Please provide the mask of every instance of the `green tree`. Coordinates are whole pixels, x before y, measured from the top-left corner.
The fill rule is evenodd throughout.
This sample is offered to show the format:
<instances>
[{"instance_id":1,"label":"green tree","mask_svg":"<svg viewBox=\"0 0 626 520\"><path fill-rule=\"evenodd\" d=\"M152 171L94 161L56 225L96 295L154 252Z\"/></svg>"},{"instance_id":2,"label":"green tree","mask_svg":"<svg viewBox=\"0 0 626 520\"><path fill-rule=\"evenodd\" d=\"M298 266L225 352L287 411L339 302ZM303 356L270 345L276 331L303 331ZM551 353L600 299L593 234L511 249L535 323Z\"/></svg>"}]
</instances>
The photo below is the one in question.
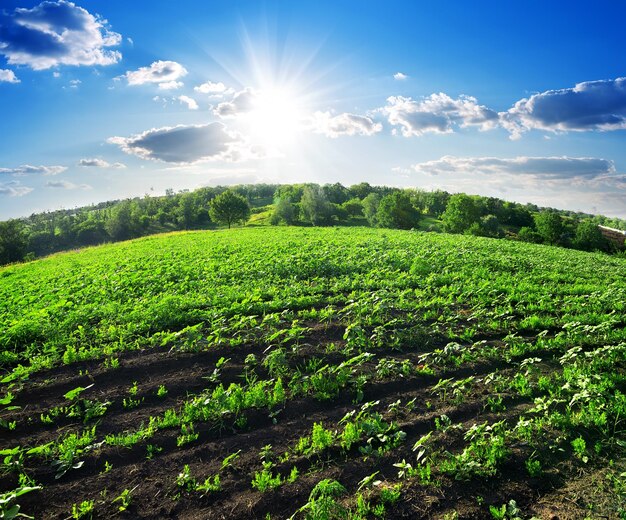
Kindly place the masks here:
<instances>
[{"instance_id":1,"label":"green tree","mask_svg":"<svg viewBox=\"0 0 626 520\"><path fill-rule=\"evenodd\" d=\"M18 220L8 220L10 221L0 222L0 265L20 261L25 257L27 240L24 233L23 226Z\"/></svg>"},{"instance_id":2,"label":"green tree","mask_svg":"<svg viewBox=\"0 0 626 520\"><path fill-rule=\"evenodd\" d=\"M526 227L534 228L534 220L530 211L525 207L515 203L509 202L504 202L502 209L502 214L497 216L503 224L514 226L519 228Z\"/></svg>"},{"instance_id":3,"label":"green tree","mask_svg":"<svg viewBox=\"0 0 626 520\"><path fill-rule=\"evenodd\" d=\"M377 225L377 214L381 199L380 195L376 193L370 193L362 200L363 212L368 222L372 226Z\"/></svg>"},{"instance_id":4,"label":"green tree","mask_svg":"<svg viewBox=\"0 0 626 520\"><path fill-rule=\"evenodd\" d=\"M424 208L427 214L440 218L446 209L449 200L451 196L448 192L436 190L438 191L426 192L421 195L423 202Z\"/></svg>"},{"instance_id":5,"label":"green tree","mask_svg":"<svg viewBox=\"0 0 626 520\"><path fill-rule=\"evenodd\" d=\"M446 209L441 216L445 230L452 233L461 233L470 228L474 223L478 222L480 214L480 210L473 197L463 194L455 194L450 197Z\"/></svg>"},{"instance_id":6,"label":"green tree","mask_svg":"<svg viewBox=\"0 0 626 520\"><path fill-rule=\"evenodd\" d=\"M473 223L466 231L466 233L478 236L482 236L496 238L501 238L504 234L498 219L495 215L490 214L480 218L478 222Z\"/></svg>"},{"instance_id":7,"label":"green tree","mask_svg":"<svg viewBox=\"0 0 626 520\"><path fill-rule=\"evenodd\" d=\"M322 189L328 201L335 204L341 204L350 198L350 192L343 185L339 183L333 184L327 184L322 187Z\"/></svg>"},{"instance_id":8,"label":"green tree","mask_svg":"<svg viewBox=\"0 0 626 520\"><path fill-rule=\"evenodd\" d=\"M194 225L197 218L197 208L195 204L194 195L191 193L181 193L178 198L178 205L177 209L179 225L185 229L189 229Z\"/></svg>"},{"instance_id":9,"label":"green tree","mask_svg":"<svg viewBox=\"0 0 626 520\"><path fill-rule=\"evenodd\" d=\"M607 250L607 241L601 232L597 224L590 220L584 220L579 223L576 229L576 235L574 241L574 246L578 249L590 251L599 250Z\"/></svg>"},{"instance_id":10,"label":"green tree","mask_svg":"<svg viewBox=\"0 0 626 520\"><path fill-rule=\"evenodd\" d=\"M303 194L300 203L301 209L304 219L310 222L314 225L317 225L329 222L332 214L332 208L326 197L324 192L318 185L311 185L304 188Z\"/></svg>"},{"instance_id":11,"label":"green tree","mask_svg":"<svg viewBox=\"0 0 626 520\"><path fill-rule=\"evenodd\" d=\"M139 224L136 213L133 212L133 206L132 201L128 200L119 203L113 208L109 217L105 223L105 228L110 237L115 241L127 240L136 236Z\"/></svg>"},{"instance_id":12,"label":"green tree","mask_svg":"<svg viewBox=\"0 0 626 520\"><path fill-rule=\"evenodd\" d=\"M563 225L561 217L555 211L542 211L534 216L537 231L547 244L557 244L559 241L563 232Z\"/></svg>"},{"instance_id":13,"label":"green tree","mask_svg":"<svg viewBox=\"0 0 626 520\"><path fill-rule=\"evenodd\" d=\"M541 235L530 227L524 226L519 231L517 236L520 241L532 243L536 243L538 244L543 242L543 239Z\"/></svg>"},{"instance_id":14,"label":"green tree","mask_svg":"<svg viewBox=\"0 0 626 520\"><path fill-rule=\"evenodd\" d=\"M239 223L245 223L250 217L250 207L246 199L242 196L230 190L228 190L217 196L211 201L209 212L212 220L219 223L228 225L229 230L232 224Z\"/></svg>"},{"instance_id":15,"label":"green tree","mask_svg":"<svg viewBox=\"0 0 626 520\"><path fill-rule=\"evenodd\" d=\"M271 224L276 225L282 222L289 225L293 224L296 220L297 214L297 207L286 198L280 198L276 201L273 213L272 213L270 220Z\"/></svg>"},{"instance_id":16,"label":"green tree","mask_svg":"<svg viewBox=\"0 0 626 520\"><path fill-rule=\"evenodd\" d=\"M343 209L344 209L349 217L363 217L363 206L361 201L357 198L353 198L348 200L342 204Z\"/></svg>"},{"instance_id":17,"label":"green tree","mask_svg":"<svg viewBox=\"0 0 626 520\"><path fill-rule=\"evenodd\" d=\"M385 196L381 200L378 208L377 215L378 225L382 227L405 229L410 229L416 226L420 217L419 211L412 205L410 197L406 192L398 191Z\"/></svg>"},{"instance_id":18,"label":"green tree","mask_svg":"<svg viewBox=\"0 0 626 520\"><path fill-rule=\"evenodd\" d=\"M361 200L368 196L370 193L374 192L374 188L370 184L366 182L361 182L361 183L350 186L348 190L351 196L357 198Z\"/></svg>"}]
</instances>

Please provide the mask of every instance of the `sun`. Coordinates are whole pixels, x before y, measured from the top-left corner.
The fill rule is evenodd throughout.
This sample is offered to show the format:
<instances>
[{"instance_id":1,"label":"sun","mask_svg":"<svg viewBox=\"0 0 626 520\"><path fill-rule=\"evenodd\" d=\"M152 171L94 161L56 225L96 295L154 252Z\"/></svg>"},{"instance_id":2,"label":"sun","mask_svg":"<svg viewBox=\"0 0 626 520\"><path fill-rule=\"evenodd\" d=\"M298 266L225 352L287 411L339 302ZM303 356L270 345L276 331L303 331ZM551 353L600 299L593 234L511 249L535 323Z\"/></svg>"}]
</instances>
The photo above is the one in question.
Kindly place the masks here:
<instances>
[{"instance_id":1,"label":"sun","mask_svg":"<svg viewBox=\"0 0 626 520\"><path fill-rule=\"evenodd\" d=\"M256 90L251 109L245 118L252 140L265 147L267 152L271 154L282 153L297 142L298 136L302 128L304 119L304 110L300 97L291 89L284 87L273 87Z\"/></svg>"}]
</instances>

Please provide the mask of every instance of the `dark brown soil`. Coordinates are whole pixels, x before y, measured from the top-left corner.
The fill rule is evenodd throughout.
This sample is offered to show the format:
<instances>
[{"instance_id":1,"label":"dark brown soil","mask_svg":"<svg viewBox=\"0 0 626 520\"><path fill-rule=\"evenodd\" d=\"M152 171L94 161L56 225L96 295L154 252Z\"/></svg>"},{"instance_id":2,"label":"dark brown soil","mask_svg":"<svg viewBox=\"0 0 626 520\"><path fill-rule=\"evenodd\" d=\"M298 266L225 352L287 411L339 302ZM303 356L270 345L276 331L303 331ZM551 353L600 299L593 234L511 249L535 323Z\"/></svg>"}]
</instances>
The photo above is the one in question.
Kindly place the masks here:
<instances>
[{"instance_id":1,"label":"dark brown soil","mask_svg":"<svg viewBox=\"0 0 626 520\"><path fill-rule=\"evenodd\" d=\"M57 479L49 462L25 461L25 472L44 488L20 497L22 512L44 519L65 519L71 517L72 505L91 499L94 503L94 518L150 518L223 519L287 518L306 502L313 487L323 478L337 479L353 495L364 477L378 471L377 479L398 482L398 469L393 464L403 460L414 462L413 443L435 427L435 419L445 414L466 428L476 423L504 420L513 422L531 406L533 401L502 392L505 411L491 412L485 403L490 391L481 383L476 384L462 401L443 400L431 390L440 378L482 377L497 370L504 374L515 368L519 361L485 361L450 368L437 375L374 380L365 385L363 401L380 401L376 408L408 435L405 443L381 455L365 457L356 447L345 453L333 447L317 456L294 455L282 463L279 457L296 445L300 437L310 434L314 422L334 430L345 413L358 408L353 391L346 391L328 402L309 397L289 400L277 415L265 409L248 410L246 427L235 426L229 417L219 429L211 424L197 424L198 441L177 448L179 430L163 430L131 449L103 446L81 457L85 464ZM251 345L235 348L218 348L189 354L162 347L120 354L120 368L106 369L97 361L64 366L35 375L15 392L15 404L21 407L9 417L17 421L16 430L2 432L2 447L32 447L54 441L63 433L78 432L97 424L98 441L108 434L133 430L169 409L178 407L186 397L217 384L209 379L220 357L231 359L219 373L220 383L243 382L246 355L254 353L260 360L267 345ZM552 519L591 518L612 518L616 503L602 503L588 483L606 481L602 468L583 466L553 458L554 468L547 468L542 478L531 478L523 466L529 451L522 445L514 447L496 477L458 481L435 472L436 485L420 485L415 479L405 482L399 502L387 507L387 518L492 518L488 507L514 500L526 516ZM53 426L42 423L40 416L52 408L68 405L63 394L77 387L92 385L80 397L111 403L105 415L85 425L81 421L59 418ZM307 324L311 327L294 364L322 354L330 364L341 356L323 348L333 341L340 349L344 330L336 325ZM261 493L250 486L254 473L261 470L260 450L270 444L277 462L274 470L286 475L295 465L301 477L272 491ZM186 464L198 480L220 473L222 490L207 495L179 490L175 480ZM435 433L443 449L454 452L462 448L462 436L454 431ZM417 364L423 351L418 347L409 352L387 351L383 355ZM131 409L121 404L136 380L140 405ZM18 485L14 473L0 477L0 488L9 490ZM125 490L132 490L128 510L119 512L120 501L113 502ZM403 404L415 399L414 409L387 410L398 399ZM240 455L230 468L222 469L223 458L240 451ZM163 449L147 459L148 444ZM260 364L255 371L259 378L269 377ZM155 395L162 384L168 391L165 397ZM433 338L428 348L446 342L439 338ZM485 340L495 343L501 338L485 336ZM105 472L105 462L112 468Z\"/></svg>"}]
</instances>

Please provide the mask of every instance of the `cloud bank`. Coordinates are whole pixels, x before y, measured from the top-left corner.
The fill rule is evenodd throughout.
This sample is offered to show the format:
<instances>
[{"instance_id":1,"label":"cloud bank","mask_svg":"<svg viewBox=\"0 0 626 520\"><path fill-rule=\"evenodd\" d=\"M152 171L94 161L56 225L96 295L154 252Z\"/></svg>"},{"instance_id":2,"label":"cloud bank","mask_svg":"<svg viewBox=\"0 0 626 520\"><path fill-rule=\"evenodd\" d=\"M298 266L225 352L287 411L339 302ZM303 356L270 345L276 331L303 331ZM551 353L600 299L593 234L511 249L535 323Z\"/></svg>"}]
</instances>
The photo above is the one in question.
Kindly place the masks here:
<instances>
[{"instance_id":1,"label":"cloud bank","mask_svg":"<svg viewBox=\"0 0 626 520\"><path fill-rule=\"evenodd\" d=\"M185 95L181 95L176 98L179 102L186 105L189 110L197 110L199 107L196 101L192 98Z\"/></svg>"},{"instance_id":2,"label":"cloud bank","mask_svg":"<svg viewBox=\"0 0 626 520\"><path fill-rule=\"evenodd\" d=\"M86 167L108 169L106 168L115 169L122 169L127 168L125 164L119 162L113 163L109 163L108 161L98 158L84 158L79 160L78 165L82 167Z\"/></svg>"},{"instance_id":3,"label":"cloud bank","mask_svg":"<svg viewBox=\"0 0 626 520\"><path fill-rule=\"evenodd\" d=\"M357 135L370 136L382 131L382 124L374 122L370 117L347 113L343 113L338 115L333 115L329 112L322 112L318 111L313 114L311 121L311 130L316 133L325 135L326 137L336 138L340 136L352 136Z\"/></svg>"},{"instance_id":4,"label":"cloud bank","mask_svg":"<svg viewBox=\"0 0 626 520\"><path fill-rule=\"evenodd\" d=\"M476 126L483 130L494 128L498 125L498 113L478 103L475 97L462 95L455 99L444 93L437 93L420 100L414 100L410 97L398 96L392 96L387 99L387 105L379 110L388 117L389 124L399 128L403 136L407 137L423 135L427 133L452 133L457 126L461 127Z\"/></svg>"},{"instance_id":5,"label":"cloud bank","mask_svg":"<svg viewBox=\"0 0 626 520\"><path fill-rule=\"evenodd\" d=\"M221 97L224 95L231 94L234 92L232 88L228 88L221 82L214 82L208 81L198 86L194 87L194 91L199 92L197 93L207 94L214 97Z\"/></svg>"},{"instance_id":6,"label":"cloud bank","mask_svg":"<svg viewBox=\"0 0 626 520\"><path fill-rule=\"evenodd\" d=\"M234 117L242 113L248 112L254 109L255 103L257 97L255 91L251 88L248 87L243 90L238 92L233 96L232 100L219 103L213 111L215 115L225 118Z\"/></svg>"},{"instance_id":7,"label":"cloud bank","mask_svg":"<svg viewBox=\"0 0 626 520\"><path fill-rule=\"evenodd\" d=\"M130 86L149 84L158 84L158 87L163 90L170 90L182 87L183 83L178 80L187 74L187 70L180 64L176 62L159 60L146 67L141 67L135 71L127 71L124 76Z\"/></svg>"},{"instance_id":8,"label":"cloud bank","mask_svg":"<svg viewBox=\"0 0 626 520\"><path fill-rule=\"evenodd\" d=\"M618 79L591 81L579 83L572 88L546 91L518 101L511 109L500 114L502 125L516 138L524 132L533 129L552 131L605 131L626 129L626 78L616 78Z\"/></svg>"},{"instance_id":9,"label":"cloud bank","mask_svg":"<svg viewBox=\"0 0 626 520\"><path fill-rule=\"evenodd\" d=\"M613 162L605 159L584 157L580 158L568 157L522 157L508 158L484 157L463 157L445 156L436 160L415 164L410 167L415 173L432 176L437 175L451 174L456 175L481 174L497 176L508 175L522 175L553 179L564 179L583 178L592 179L610 175L615 173L615 167Z\"/></svg>"},{"instance_id":10,"label":"cloud bank","mask_svg":"<svg viewBox=\"0 0 626 520\"><path fill-rule=\"evenodd\" d=\"M10 65L25 65L35 70L42 70L61 65L110 65L119 61L121 56L120 52L105 49L121 44L121 35L108 29L106 21L71 2L61 0L57 1L45 1L32 8L17 8L11 13L0 13L0 54L4 55Z\"/></svg>"},{"instance_id":11,"label":"cloud bank","mask_svg":"<svg viewBox=\"0 0 626 520\"><path fill-rule=\"evenodd\" d=\"M478 127L481 131L501 127L509 131L511 139L519 139L523 133L532 130L540 130L552 132L582 131L610 131L626 129L626 77L614 79L582 82L571 88L545 91L517 101L508 111L499 112L480 104L474 97L462 95L455 99L444 93L436 93L418 100L402 96L392 96L387 99L387 105L377 110L386 116L390 124L405 137L420 136L429 133L445 134L454 132L457 127Z\"/></svg>"},{"instance_id":12,"label":"cloud bank","mask_svg":"<svg viewBox=\"0 0 626 520\"><path fill-rule=\"evenodd\" d=\"M143 159L149 159L171 163L187 164L202 161L220 159L230 161L239 160L239 153L236 148L241 142L238 136L228 133L222 123L215 122L210 124L188 126L182 125L152 129L130 137L113 137L108 139L109 143L116 144L126 153L137 156Z\"/></svg>"},{"instance_id":13,"label":"cloud bank","mask_svg":"<svg viewBox=\"0 0 626 520\"><path fill-rule=\"evenodd\" d=\"M42 166L23 165L18 167L12 168L0 168L0 174L22 175L29 174L40 174L48 176L52 175L56 175L63 172L67 170L67 167L61 166Z\"/></svg>"},{"instance_id":14,"label":"cloud bank","mask_svg":"<svg viewBox=\"0 0 626 520\"><path fill-rule=\"evenodd\" d=\"M33 188L28 187L20 184L16 182L11 182L7 183L0 183L0 195L5 195L13 197L20 197L25 195L33 191Z\"/></svg>"},{"instance_id":15,"label":"cloud bank","mask_svg":"<svg viewBox=\"0 0 626 520\"><path fill-rule=\"evenodd\" d=\"M83 184L78 185L68 181L62 180L56 181L50 181L46 182L44 186L48 188L70 190L74 190L78 189L83 190L89 190L93 188L89 185Z\"/></svg>"},{"instance_id":16,"label":"cloud bank","mask_svg":"<svg viewBox=\"0 0 626 520\"><path fill-rule=\"evenodd\" d=\"M0 69L0 82L16 83L20 83L20 80L18 79L13 71L8 69Z\"/></svg>"}]
</instances>

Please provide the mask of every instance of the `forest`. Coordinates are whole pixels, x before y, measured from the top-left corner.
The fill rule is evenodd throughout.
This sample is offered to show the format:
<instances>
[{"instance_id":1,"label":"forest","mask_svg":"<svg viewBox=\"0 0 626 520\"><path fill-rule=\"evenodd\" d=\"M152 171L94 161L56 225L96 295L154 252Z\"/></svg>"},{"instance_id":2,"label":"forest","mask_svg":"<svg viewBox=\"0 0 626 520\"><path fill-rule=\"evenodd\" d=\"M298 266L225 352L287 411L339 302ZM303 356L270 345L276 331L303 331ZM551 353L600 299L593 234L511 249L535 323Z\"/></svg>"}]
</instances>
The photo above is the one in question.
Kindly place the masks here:
<instances>
[{"instance_id":1,"label":"forest","mask_svg":"<svg viewBox=\"0 0 626 520\"><path fill-rule=\"evenodd\" d=\"M191 191L167 190L165 196L149 196L105 202L90 206L34 214L29 217L0 222L0 265L37 258L57 252L177 230L212 229L234 223L253 225L337 226L363 226L457 233L543 243L584 250L595 250L616 253L619 249L604 239L596 226L601 225L626 230L626 220L509 202L498 198L434 191L375 186L364 182L348 187L339 184L254 184L231 186L206 187ZM239 202L239 212L234 213L235 221L225 220L211 208L215 198L224 193L231 193L238 196L229 200Z\"/></svg>"}]
</instances>

